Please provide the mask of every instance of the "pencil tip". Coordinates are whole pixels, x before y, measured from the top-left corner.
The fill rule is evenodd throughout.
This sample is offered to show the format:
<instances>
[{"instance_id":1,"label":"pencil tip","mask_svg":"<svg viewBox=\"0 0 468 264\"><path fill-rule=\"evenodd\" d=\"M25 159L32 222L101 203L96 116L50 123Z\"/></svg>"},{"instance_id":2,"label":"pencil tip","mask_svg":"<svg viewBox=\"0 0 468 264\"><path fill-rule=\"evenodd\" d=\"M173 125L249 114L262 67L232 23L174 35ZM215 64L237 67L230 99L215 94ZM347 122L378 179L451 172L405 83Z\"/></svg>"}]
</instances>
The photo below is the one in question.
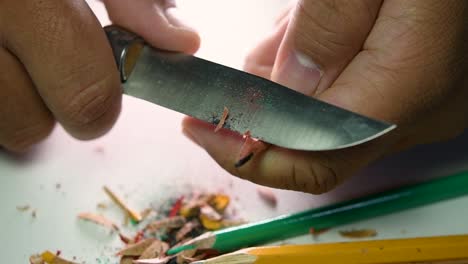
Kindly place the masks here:
<instances>
[{"instance_id":1,"label":"pencil tip","mask_svg":"<svg viewBox=\"0 0 468 264\"><path fill-rule=\"evenodd\" d=\"M234 166L236 167L234 168L238 168L246 164L247 162L251 160L254 154L252 151L251 153L243 158L242 158L236 162Z\"/></svg>"}]
</instances>

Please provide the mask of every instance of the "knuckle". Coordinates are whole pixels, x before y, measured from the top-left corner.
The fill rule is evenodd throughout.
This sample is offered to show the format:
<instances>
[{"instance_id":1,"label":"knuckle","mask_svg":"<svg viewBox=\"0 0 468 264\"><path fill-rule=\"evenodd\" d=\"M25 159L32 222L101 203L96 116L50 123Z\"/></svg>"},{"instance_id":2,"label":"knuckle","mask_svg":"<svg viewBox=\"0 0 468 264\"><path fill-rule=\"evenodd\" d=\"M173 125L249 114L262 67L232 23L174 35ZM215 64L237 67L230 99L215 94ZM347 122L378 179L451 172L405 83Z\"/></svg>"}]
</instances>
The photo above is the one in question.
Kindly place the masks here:
<instances>
[{"instance_id":1,"label":"knuckle","mask_svg":"<svg viewBox=\"0 0 468 264\"><path fill-rule=\"evenodd\" d=\"M4 146L8 149L15 151L22 152L27 150L37 143L43 140L48 137L54 128L54 124L53 120L49 121L44 121L36 124L23 127L24 128L16 129L9 137L8 135Z\"/></svg>"},{"instance_id":2,"label":"knuckle","mask_svg":"<svg viewBox=\"0 0 468 264\"><path fill-rule=\"evenodd\" d=\"M71 126L77 128L86 128L90 126L99 125L114 108L119 99L120 92L117 88L120 84L117 83L113 75L107 75L100 78L96 81L83 85L78 90L71 98L68 102L64 102L64 111L66 122Z\"/></svg>"},{"instance_id":3,"label":"knuckle","mask_svg":"<svg viewBox=\"0 0 468 264\"><path fill-rule=\"evenodd\" d=\"M293 163L292 167L292 171L290 187L293 189L314 194L319 194L324 193L334 188L338 182L337 180L338 178L337 173L333 169L318 162L313 161L311 162L297 162Z\"/></svg>"}]
</instances>

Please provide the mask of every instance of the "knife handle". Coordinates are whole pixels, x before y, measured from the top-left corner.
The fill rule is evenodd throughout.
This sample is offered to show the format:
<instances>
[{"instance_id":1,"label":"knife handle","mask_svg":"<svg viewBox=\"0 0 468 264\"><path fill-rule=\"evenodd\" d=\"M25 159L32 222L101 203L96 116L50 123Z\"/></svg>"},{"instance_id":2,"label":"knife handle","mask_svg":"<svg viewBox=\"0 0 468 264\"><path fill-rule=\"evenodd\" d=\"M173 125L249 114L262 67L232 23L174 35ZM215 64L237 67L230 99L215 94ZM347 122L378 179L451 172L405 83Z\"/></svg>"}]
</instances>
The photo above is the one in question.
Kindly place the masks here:
<instances>
[{"instance_id":1,"label":"knife handle","mask_svg":"<svg viewBox=\"0 0 468 264\"><path fill-rule=\"evenodd\" d=\"M111 46L116 63L120 74L121 82L123 83L127 80L133 69L144 46L145 42L142 38L118 26L114 25L104 27L104 30L107 36L109 42Z\"/></svg>"}]
</instances>

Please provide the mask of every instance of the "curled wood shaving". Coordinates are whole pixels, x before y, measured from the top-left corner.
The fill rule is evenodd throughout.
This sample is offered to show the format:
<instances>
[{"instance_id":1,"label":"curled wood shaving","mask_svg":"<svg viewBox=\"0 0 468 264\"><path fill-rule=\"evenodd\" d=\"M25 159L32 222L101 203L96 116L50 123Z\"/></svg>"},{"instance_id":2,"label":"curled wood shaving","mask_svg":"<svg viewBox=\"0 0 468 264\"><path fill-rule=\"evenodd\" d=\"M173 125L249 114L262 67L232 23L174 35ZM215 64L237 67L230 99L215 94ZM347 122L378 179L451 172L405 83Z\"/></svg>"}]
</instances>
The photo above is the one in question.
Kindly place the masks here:
<instances>
[{"instance_id":1,"label":"curled wood shaving","mask_svg":"<svg viewBox=\"0 0 468 264\"><path fill-rule=\"evenodd\" d=\"M266 150L270 145L260 140L252 138L249 131L247 131L243 136L245 141L244 141L243 145L239 154L238 160L235 164L235 167L238 168L244 165L254 157L252 156L258 155L262 152Z\"/></svg>"},{"instance_id":2,"label":"curled wood shaving","mask_svg":"<svg viewBox=\"0 0 468 264\"><path fill-rule=\"evenodd\" d=\"M179 212L180 215L186 217L190 217L194 216L198 214L201 207L205 205L210 201L213 199L214 195L208 194L210 195L203 195L196 197L192 198L189 202L183 205L182 206Z\"/></svg>"},{"instance_id":3,"label":"curled wood shaving","mask_svg":"<svg viewBox=\"0 0 468 264\"><path fill-rule=\"evenodd\" d=\"M119 263L122 264L133 264L133 262L135 258L130 256L125 256L121 258Z\"/></svg>"},{"instance_id":4,"label":"curled wood shaving","mask_svg":"<svg viewBox=\"0 0 468 264\"><path fill-rule=\"evenodd\" d=\"M123 249L118 252L117 254L123 256L130 256L137 257L141 256L146 249L151 246L156 239L152 238L148 238L148 239L143 240L135 244L130 245Z\"/></svg>"},{"instance_id":5,"label":"curled wood shaving","mask_svg":"<svg viewBox=\"0 0 468 264\"><path fill-rule=\"evenodd\" d=\"M16 209L21 212L25 212L29 210L31 208L30 205L26 205L22 206L16 206Z\"/></svg>"},{"instance_id":6,"label":"curled wood shaving","mask_svg":"<svg viewBox=\"0 0 468 264\"><path fill-rule=\"evenodd\" d=\"M376 230L372 229L361 229L359 230L340 231L339 230L340 235L344 237L351 238L361 238L374 237L378 234Z\"/></svg>"},{"instance_id":7,"label":"curled wood shaving","mask_svg":"<svg viewBox=\"0 0 468 264\"><path fill-rule=\"evenodd\" d=\"M180 241L186 237L193 229L199 226L199 222L195 220L193 220L191 221L186 223L181 229L177 231L175 238L176 238L176 241Z\"/></svg>"},{"instance_id":8,"label":"curled wood shaving","mask_svg":"<svg viewBox=\"0 0 468 264\"><path fill-rule=\"evenodd\" d=\"M29 260L30 264L43 264L45 263L41 255L35 254L37 255L34 255L30 256Z\"/></svg>"},{"instance_id":9,"label":"curled wood shaving","mask_svg":"<svg viewBox=\"0 0 468 264\"><path fill-rule=\"evenodd\" d=\"M221 117L220 120L217 125L214 131L215 133L219 131L224 125L229 114L229 109L226 107L225 106Z\"/></svg>"},{"instance_id":10,"label":"curled wood shaving","mask_svg":"<svg viewBox=\"0 0 468 264\"><path fill-rule=\"evenodd\" d=\"M78 218L83 220L90 221L97 224L107 227L113 230L118 231L119 229L117 225L112 221L104 217L104 216L86 212L78 214Z\"/></svg>"},{"instance_id":11,"label":"curled wood shaving","mask_svg":"<svg viewBox=\"0 0 468 264\"><path fill-rule=\"evenodd\" d=\"M203 214L200 214L199 218L204 228L205 228L208 230L217 230L222 228L223 226L222 220L217 221L215 220L210 219L210 218Z\"/></svg>"},{"instance_id":12,"label":"curled wood shaving","mask_svg":"<svg viewBox=\"0 0 468 264\"><path fill-rule=\"evenodd\" d=\"M161 229L166 228L170 229L179 228L183 226L186 222L186 221L185 217L179 216L175 216L177 217L172 217L154 221L150 223L146 226L145 230L151 232L155 232Z\"/></svg>"},{"instance_id":13,"label":"curled wood shaving","mask_svg":"<svg viewBox=\"0 0 468 264\"><path fill-rule=\"evenodd\" d=\"M155 240L151 245L144 250L144 252L140 255L139 259L150 259L162 257L167 250L169 249L169 245L166 243L159 240Z\"/></svg>"},{"instance_id":14,"label":"curled wood shaving","mask_svg":"<svg viewBox=\"0 0 468 264\"><path fill-rule=\"evenodd\" d=\"M216 194L218 195L213 195L213 198L209 200L209 205L213 207L216 211L220 213L224 213L225 209L226 209L230 202L230 200L229 196L222 194Z\"/></svg>"},{"instance_id":15,"label":"curled wood shaving","mask_svg":"<svg viewBox=\"0 0 468 264\"><path fill-rule=\"evenodd\" d=\"M200 208L200 215L203 215L209 219L213 221L221 221L223 217L212 207L208 205L205 205Z\"/></svg>"},{"instance_id":16,"label":"curled wood shaving","mask_svg":"<svg viewBox=\"0 0 468 264\"><path fill-rule=\"evenodd\" d=\"M162 258L145 259L134 260L133 263L138 264L163 264L168 263L168 261L172 258L170 257L160 257Z\"/></svg>"},{"instance_id":17,"label":"curled wood shaving","mask_svg":"<svg viewBox=\"0 0 468 264\"><path fill-rule=\"evenodd\" d=\"M78 264L75 262L69 261L62 258L56 255L49 251L46 251L41 254L42 260L43 258L44 263L51 264Z\"/></svg>"},{"instance_id":18,"label":"curled wood shaving","mask_svg":"<svg viewBox=\"0 0 468 264\"><path fill-rule=\"evenodd\" d=\"M275 194L271 189L263 187L260 187L256 189L258 194L264 202L266 202L269 206L274 207L278 206L277 205L277 199Z\"/></svg>"}]
</instances>

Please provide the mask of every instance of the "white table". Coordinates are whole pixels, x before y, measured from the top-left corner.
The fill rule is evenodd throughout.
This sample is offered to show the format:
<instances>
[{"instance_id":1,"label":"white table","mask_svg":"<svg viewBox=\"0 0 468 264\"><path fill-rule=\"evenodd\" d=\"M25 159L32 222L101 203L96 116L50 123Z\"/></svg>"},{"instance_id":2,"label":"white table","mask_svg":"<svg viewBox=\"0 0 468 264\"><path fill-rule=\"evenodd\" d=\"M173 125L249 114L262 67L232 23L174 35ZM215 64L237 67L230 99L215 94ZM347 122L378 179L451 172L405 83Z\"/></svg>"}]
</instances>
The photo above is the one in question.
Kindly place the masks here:
<instances>
[{"instance_id":1,"label":"white table","mask_svg":"<svg viewBox=\"0 0 468 264\"><path fill-rule=\"evenodd\" d=\"M184 138L180 132L181 115L166 109L126 97L124 101L122 114L115 128L103 138L89 142L79 142L69 137L59 126L50 137L29 154L21 157L14 157L5 153L0 153L0 207L2 211L0 225L3 229L0 240L0 252L4 263L27 263L28 255L47 249L60 249L66 257L76 256L87 263L97 263L96 257L104 263L116 263L108 259L121 244L118 238L99 227L78 221L76 217L77 213L85 211L97 211L96 203L109 201L101 189L103 185L109 185L119 192L127 195L128 201L137 208L146 208L150 202L161 203L166 198L191 189L214 191L223 189L234 197L234 205L244 218L253 220L318 206L403 184L444 175L468 168L468 134L452 142L423 147L389 158L370 167L331 193L319 196L276 190L279 202L277 209L271 209L257 197L255 185L228 175L200 149ZM207 0L191 1L180 1L181 8L200 30L204 41L198 55L240 69L245 52L270 28L273 17L284 4L282 0L231 1ZM333 229L313 240L311 236L304 236L293 240L301 243L346 240L339 236L337 230L356 228L375 228L378 232L377 238L389 238L468 233L468 211L463 209L468 203L467 197L444 202L413 210L361 222ZM19 212L15 207L27 204L37 210L37 218L31 218L31 212ZM122 214L112 205L104 214L121 222ZM104 23L106 19L101 4L89 1Z\"/></svg>"}]
</instances>

